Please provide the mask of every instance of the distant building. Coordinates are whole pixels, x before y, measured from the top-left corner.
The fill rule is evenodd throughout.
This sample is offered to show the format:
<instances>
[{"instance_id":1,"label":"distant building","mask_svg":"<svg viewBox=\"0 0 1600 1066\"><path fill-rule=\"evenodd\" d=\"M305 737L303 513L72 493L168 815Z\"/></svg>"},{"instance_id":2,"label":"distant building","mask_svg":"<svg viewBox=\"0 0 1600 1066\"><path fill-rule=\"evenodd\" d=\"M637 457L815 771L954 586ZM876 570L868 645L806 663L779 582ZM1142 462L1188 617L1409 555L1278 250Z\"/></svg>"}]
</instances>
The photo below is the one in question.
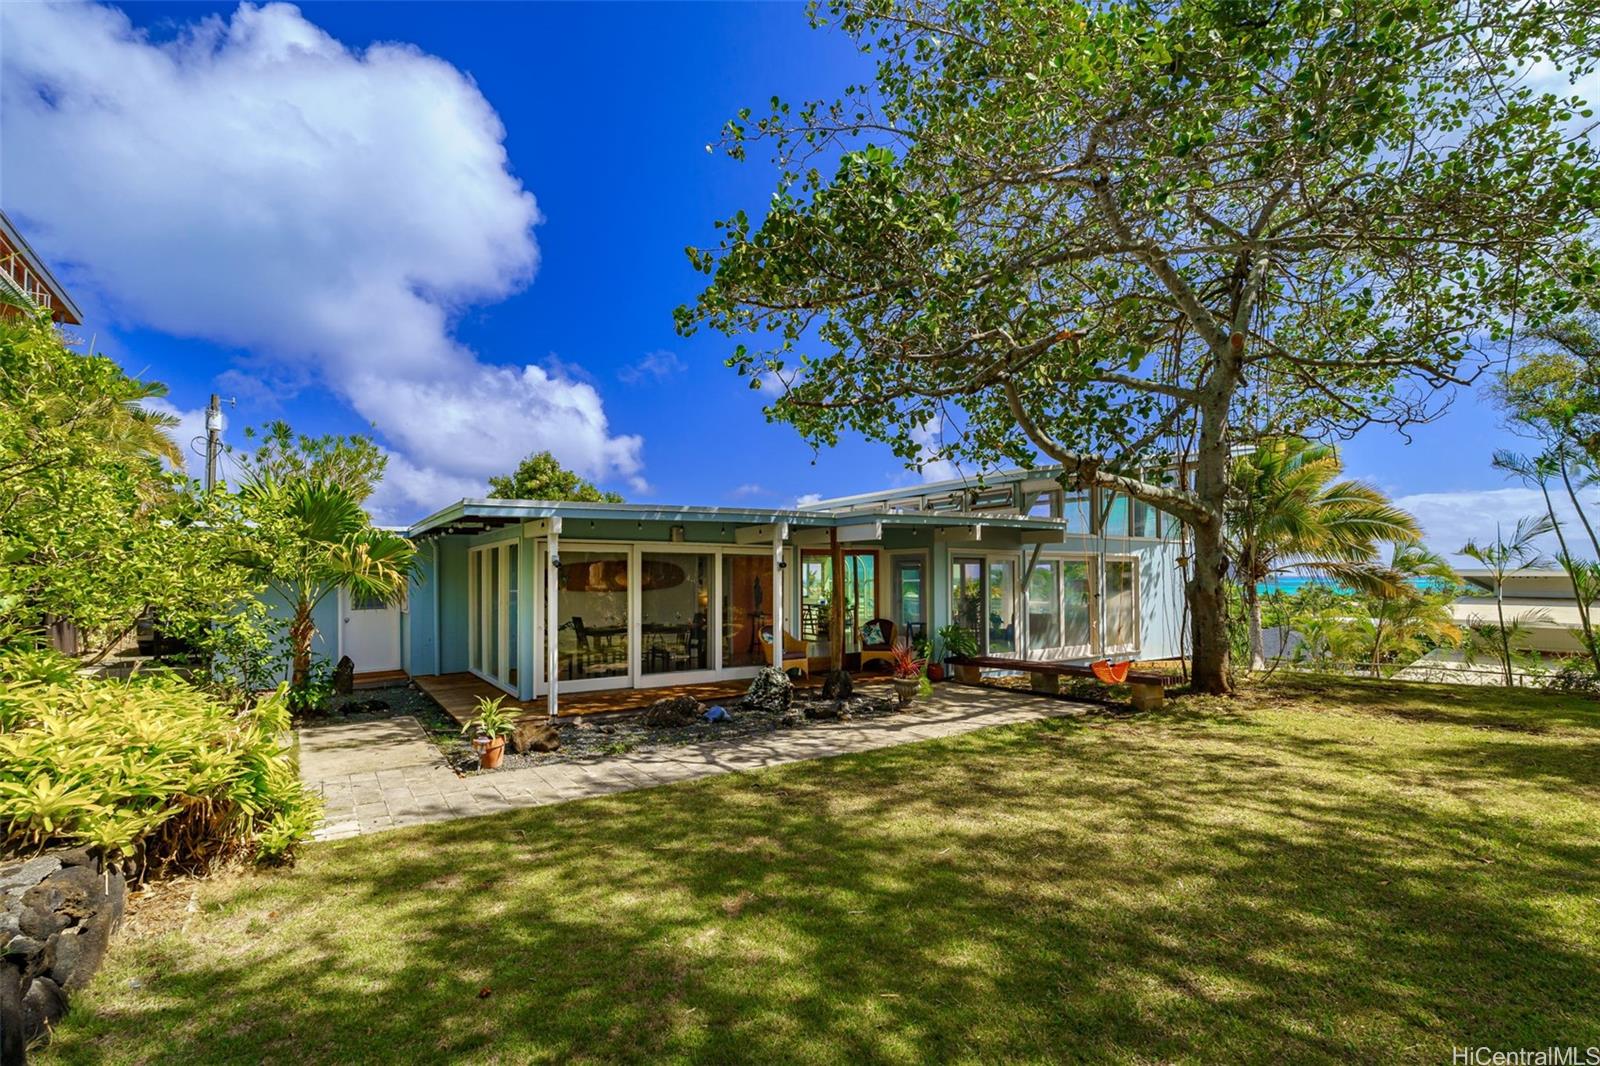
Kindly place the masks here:
<instances>
[{"instance_id":1,"label":"distant building","mask_svg":"<svg viewBox=\"0 0 1600 1066\"><path fill-rule=\"evenodd\" d=\"M1506 624L1520 623L1526 633L1526 645L1530 650L1549 655L1582 655L1580 608L1573 594L1571 583L1565 572L1559 569L1520 569L1507 574L1503 584L1502 603ZM1450 606L1456 624L1465 626L1473 622L1497 623L1494 575L1488 570L1462 570L1457 573L1474 590L1474 594L1461 596Z\"/></svg>"},{"instance_id":2,"label":"distant building","mask_svg":"<svg viewBox=\"0 0 1600 1066\"><path fill-rule=\"evenodd\" d=\"M71 325L82 324L81 311L66 290L19 232L4 212L0 210L0 292L11 298L0 306L0 313L11 311L10 304L18 300L39 309L48 311L56 322Z\"/></svg>"}]
</instances>

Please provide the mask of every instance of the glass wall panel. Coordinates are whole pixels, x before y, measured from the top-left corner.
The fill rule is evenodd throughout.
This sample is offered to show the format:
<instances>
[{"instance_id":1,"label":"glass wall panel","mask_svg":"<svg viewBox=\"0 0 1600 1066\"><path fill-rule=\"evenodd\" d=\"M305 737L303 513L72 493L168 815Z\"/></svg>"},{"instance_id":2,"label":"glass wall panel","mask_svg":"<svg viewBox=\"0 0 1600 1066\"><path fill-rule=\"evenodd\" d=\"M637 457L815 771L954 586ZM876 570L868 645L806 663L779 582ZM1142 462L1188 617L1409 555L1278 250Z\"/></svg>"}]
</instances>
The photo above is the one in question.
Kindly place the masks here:
<instances>
[{"instance_id":1,"label":"glass wall panel","mask_svg":"<svg viewBox=\"0 0 1600 1066\"><path fill-rule=\"evenodd\" d=\"M1132 525L1132 535L1136 537L1155 538L1158 530L1157 521L1157 512L1154 506L1146 502L1134 500L1131 515Z\"/></svg>"},{"instance_id":2,"label":"glass wall panel","mask_svg":"<svg viewBox=\"0 0 1600 1066\"><path fill-rule=\"evenodd\" d=\"M895 599L895 619L901 630L900 635L912 641L928 637L924 612L925 595L924 582L924 565L921 559L902 559L895 562L893 582L893 592Z\"/></svg>"},{"instance_id":3,"label":"glass wall panel","mask_svg":"<svg viewBox=\"0 0 1600 1066\"><path fill-rule=\"evenodd\" d=\"M1051 649L1061 646L1060 562L1052 560L1038 562L1029 576L1027 585L1028 633L1028 648L1035 650Z\"/></svg>"},{"instance_id":4,"label":"glass wall panel","mask_svg":"<svg viewBox=\"0 0 1600 1066\"><path fill-rule=\"evenodd\" d=\"M983 562L978 559L953 559L951 563L951 613L953 623L969 631L981 652L983 645L983 630L981 624L983 605L982 595L983 575Z\"/></svg>"},{"instance_id":5,"label":"glass wall panel","mask_svg":"<svg viewBox=\"0 0 1600 1066\"><path fill-rule=\"evenodd\" d=\"M1124 537L1128 535L1129 527L1129 498L1122 494L1103 492L1101 497L1102 517L1102 529L1106 535L1114 537Z\"/></svg>"},{"instance_id":6,"label":"glass wall panel","mask_svg":"<svg viewBox=\"0 0 1600 1066\"><path fill-rule=\"evenodd\" d=\"M499 550L489 550L480 554L484 561L481 601L486 607L480 615L484 619L483 672L497 678L500 672L499 645L500 632L499 621Z\"/></svg>"},{"instance_id":7,"label":"glass wall panel","mask_svg":"<svg viewBox=\"0 0 1600 1066\"><path fill-rule=\"evenodd\" d=\"M558 638L558 678L571 681L628 676L629 671L628 614L628 555L626 551L560 550L557 609L561 620Z\"/></svg>"},{"instance_id":8,"label":"glass wall panel","mask_svg":"<svg viewBox=\"0 0 1600 1066\"><path fill-rule=\"evenodd\" d=\"M770 623L772 561L770 556L724 554L722 561L722 664L724 668L766 665L768 653L761 640L761 629ZM786 626L793 627L792 622L786 620Z\"/></svg>"},{"instance_id":9,"label":"glass wall panel","mask_svg":"<svg viewBox=\"0 0 1600 1066\"><path fill-rule=\"evenodd\" d=\"M877 616L876 553L869 551L844 552L843 592L844 596L844 645L846 653L859 652L859 636L862 626ZM830 643L833 584L831 555L808 553L802 557L802 637L810 643L826 645Z\"/></svg>"},{"instance_id":10,"label":"glass wall panel","mask_svg":"<svg viewBox=\"0 0 1600 1066\"><path fill-rule=\"evenodd\" d=\"M1048 490L1034 494L1027 513L1033 517L1047 517L1052 518L1061 517L1061 494L1059 490Z\"/></svg>"},{"instance_id":11,"label":"glass wall panel","mask_svg":"<svg viewBox=\"0 0 1600 1066\"><path fill-rule=\"evenodd\" d=\"M1013 560L991 561L988 568L988 637L987 654L1001 654L1015 652L1017 648L1017 593L1016 564Z\"/></svg>"},{"instance_id":12,"label":"glass wall panel","mask_svg":"<svg viewBox=\"0 0 1600 1066\"><path fill-rule=\"evenodd\" d=\"M711 660L707 638L714 555L646 551L641 553L641 590L640 595L641 669L646 675L711 669Z\"/></svg>"},{"instance_id":13,"label":"glass wall panel","mask_svg":"<svg viewBox=\"0 0 1600 1066\"><path fill-rule=\"evenodd\" d=\"M1091 643L1091 618L1092 590L1090 563L1080 560L1062 562L1063 609L1062 628L1062 647L1088 647Z\"/></svg>"},{"instance_id":14,"label":"glass wall panel","mask_svg":"<svg viewBox=\"0 0 1600 1066\"><path fill-rule=\"evenodd\" d=\"M506 569L507 599L505 617L507 660L505 664L505 675L509 685L516 686L518 682L517 664L519 659L517 642L519 558L519 546L515 542L504 547L504 565Z\"/></svg>"},{"instance_id":15,"label":"glass wall panel","mask_svg":"<svg viewBox=\"0 0 1600 1066\"><path fill-rule=\"evenodd\" d=\"M1091 497L1087 491L1069 495L1065 498L1062 515L1068 532L1083 533L1091 533Z\"/></svg>"},{"instance_id":16,"label":"glass wall panel","mask_svg":"<svg viewBox=\"0 0 1600 1066\"><path fill-rule=\"evenodd\" d=\"M469 669L482 671L482 659L481 590L481 553L471 551L468 556L469 570L468 580L469 644Z\"/></svg>"},{"instance_id":17,"label":"glass wall panel","mask_svg":"<svg viewBox=\"0 0 1600 1066\"><path fill-rule=\"evenodd\" d=\"M1106 644L1113 647L1133 645L1138 643L1135 584L1136 562L1132 560L1107 560L1105 564L1106 570Z\"/></svg>"}]
</instances>

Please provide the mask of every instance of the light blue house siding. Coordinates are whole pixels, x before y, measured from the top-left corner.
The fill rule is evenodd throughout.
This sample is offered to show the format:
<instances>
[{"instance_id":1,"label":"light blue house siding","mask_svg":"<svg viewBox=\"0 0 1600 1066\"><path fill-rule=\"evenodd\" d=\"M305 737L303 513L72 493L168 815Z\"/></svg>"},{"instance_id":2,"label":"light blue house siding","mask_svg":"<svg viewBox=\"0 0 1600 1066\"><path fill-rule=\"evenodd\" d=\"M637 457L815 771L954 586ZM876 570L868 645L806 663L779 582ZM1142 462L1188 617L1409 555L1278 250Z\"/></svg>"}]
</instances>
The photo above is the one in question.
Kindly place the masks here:
<instances>
[{"instance_id":1,"label":"light blue house siding","mask_svg":"<svg viewBox=\"0 0 1600 1066\"><path fill-rule=\"evenodd\" d=\"M312 647L313 660L331 662L339 659L339 606L337 593L332 593L319 602L313 610L313 619L316 630ZM273 618L282 622L286 628L293 615L293 605L276 591L269 589L260 598ZM290 664L286 655L276 680L287 681L290 675Z\"/></svg>"}]
</instances>

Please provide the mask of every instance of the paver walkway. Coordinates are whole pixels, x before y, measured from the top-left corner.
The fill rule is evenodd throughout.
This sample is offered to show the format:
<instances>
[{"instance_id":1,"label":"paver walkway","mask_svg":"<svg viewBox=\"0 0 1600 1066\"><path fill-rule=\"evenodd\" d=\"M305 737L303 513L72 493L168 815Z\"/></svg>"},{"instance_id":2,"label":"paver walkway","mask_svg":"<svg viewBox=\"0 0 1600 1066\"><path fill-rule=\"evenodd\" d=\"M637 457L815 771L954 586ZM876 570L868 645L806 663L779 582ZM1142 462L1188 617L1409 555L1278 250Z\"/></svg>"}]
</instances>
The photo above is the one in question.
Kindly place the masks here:
<instances>
[{"instance_id":1,"label":"paver walkway","mask_svg":"<svg viewBox=\"0 0 1600 1066\"><path fill-rule=\"evenodd\" d=\"M325 821L315 837L332 840L406 826L581 799L740 770L748 770L956 735L989 727L1086 713L1087 706L997 689L941 685L930 700L916 702L906 713L868 720L818 723L735 742L685 745L606 758L554 763L463 778L452 771L414 718L309 726L300 733L301 776L325 801Z\"/></svg>"}]
</instances>

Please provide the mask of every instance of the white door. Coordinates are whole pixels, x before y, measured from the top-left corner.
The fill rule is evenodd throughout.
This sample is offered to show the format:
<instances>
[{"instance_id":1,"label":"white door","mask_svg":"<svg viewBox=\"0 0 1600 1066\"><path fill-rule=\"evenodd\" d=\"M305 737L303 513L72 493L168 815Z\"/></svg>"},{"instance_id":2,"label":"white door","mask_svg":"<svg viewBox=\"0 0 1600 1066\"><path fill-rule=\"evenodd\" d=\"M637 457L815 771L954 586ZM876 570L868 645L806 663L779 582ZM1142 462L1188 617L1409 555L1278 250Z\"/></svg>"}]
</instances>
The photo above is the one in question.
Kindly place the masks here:
<instances>
[{"instance_id":1,"label":"white door","mask_svg":"<svg viewBox=\"0 0 1600 1066\"><path fill-rule=\"evenodd\" d=\"M372 673L401 669L400 606L342 593L341 652L352 659L356 673Z\"/></svg>"}]
</instances>

